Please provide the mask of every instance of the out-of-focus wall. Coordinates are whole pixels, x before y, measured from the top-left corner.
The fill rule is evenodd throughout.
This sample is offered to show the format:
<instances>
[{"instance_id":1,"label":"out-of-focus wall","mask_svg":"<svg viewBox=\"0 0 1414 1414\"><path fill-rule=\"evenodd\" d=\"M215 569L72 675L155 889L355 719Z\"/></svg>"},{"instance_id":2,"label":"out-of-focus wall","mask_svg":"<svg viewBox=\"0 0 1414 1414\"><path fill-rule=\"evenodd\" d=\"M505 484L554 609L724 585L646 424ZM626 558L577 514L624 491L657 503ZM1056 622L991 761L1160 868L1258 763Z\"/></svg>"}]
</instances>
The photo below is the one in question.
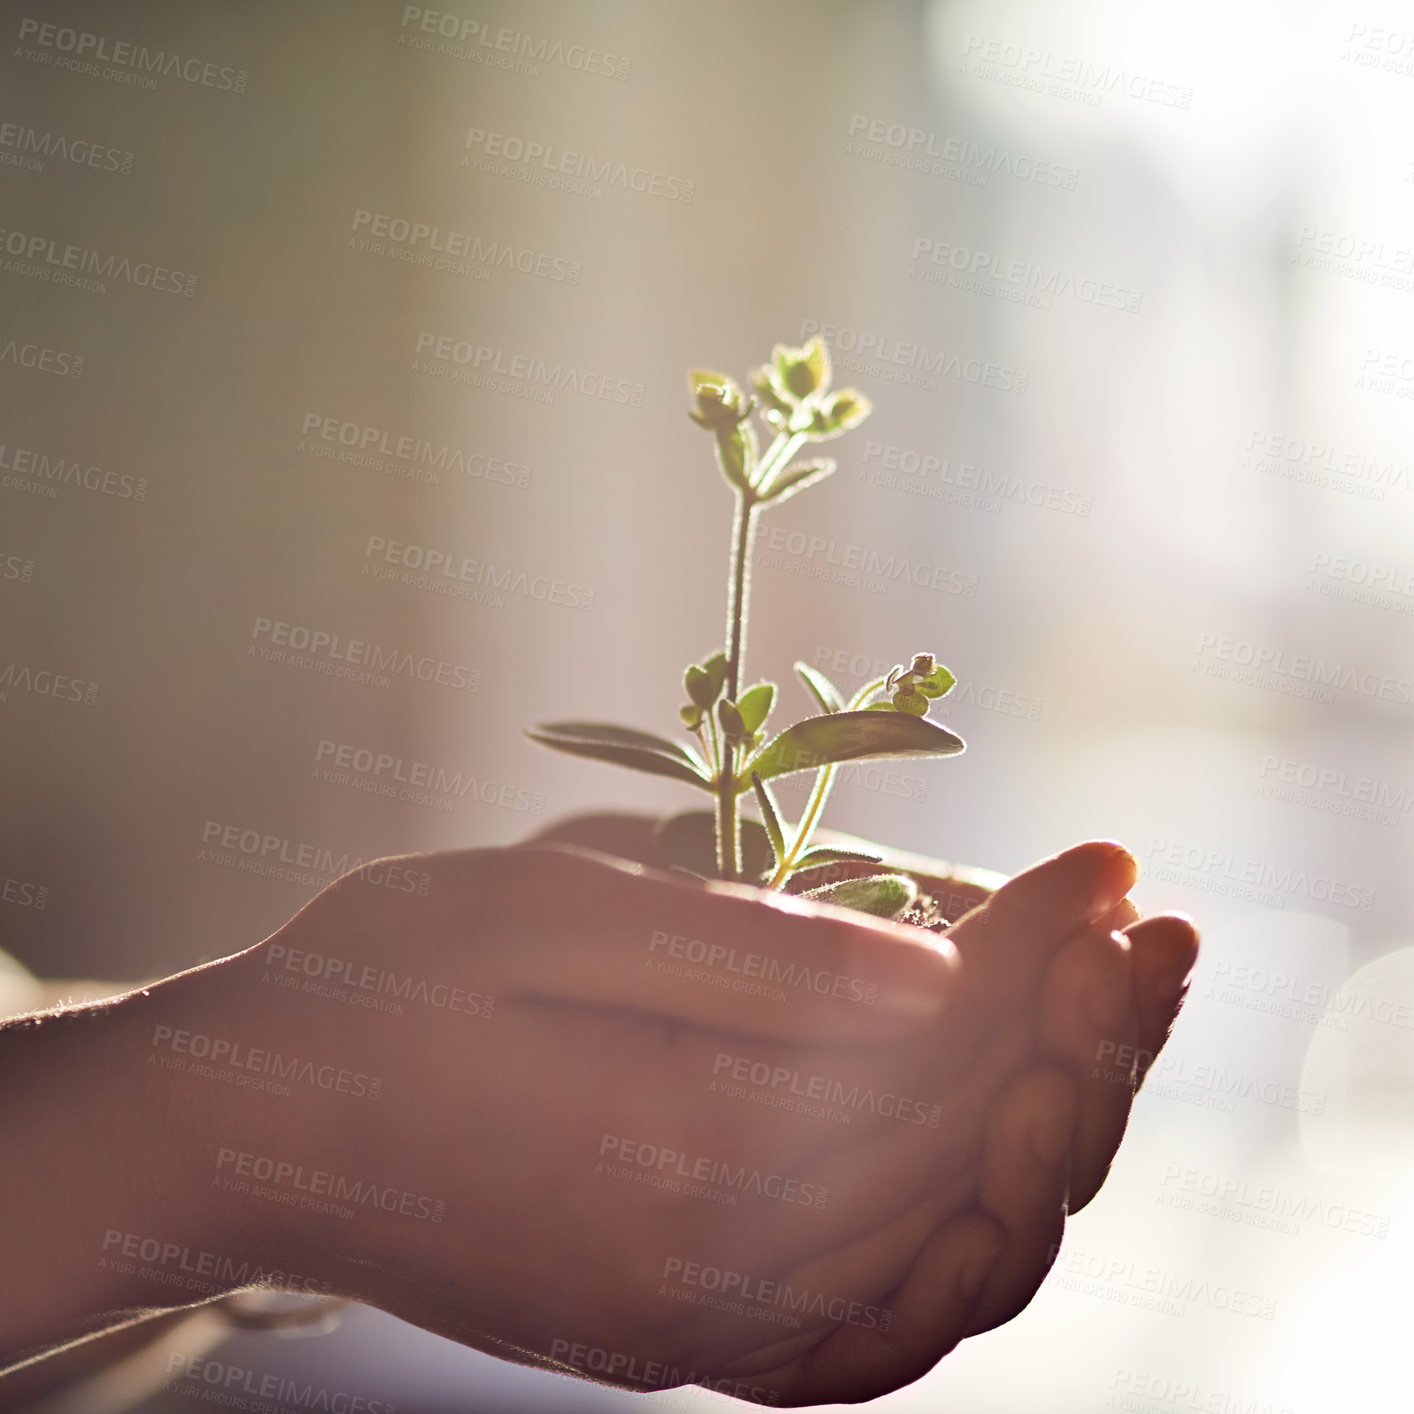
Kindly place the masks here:
<instances>
[{"instance_id":1,"label":"out-of-focus wall","mask_svg":"<svg viewBox=\"0 0 1414 1414\"><path fill-rule=\"evenodd\" d=\"M1122 837L1146 865L1141 902L1193 911L1209 944L1171 1052L1153 1076L1107 1194L1074 1226L1057 1275L1024 1320L963 1349L896 1406L1023 1410L1383 1407L1404 1387L1390 1312L1408 1310L1414 987L1410 974L1414 513L1408 442L1414 386L1414 27L1393 8L1307 4L757 3L245 4L63 3L6 4L0 97L0 945L44 975L151 976L246 946L275 928L345 866L380 854L512 841L564 812L609 803L666 811L684 803L675 787L546 754L520 735L532 718L600 717L671 729L684 665L720 643L730 498L686 412L685 368L708 364L742 375L778 341L825 333L839 373L877 404L829 482L767 517L756 565L750 666L805 708L788 666L803 657L847 684L924 648L960 678L942 713L970 742L959 760L858 772L838 789L831 823L907 847L1010 871L1079 837ZM515 1371L362 1315L364 1380L406 1409L498 1382L488 1407L609 1408L619 1397ZM250 1355L350 1369L350 1338Z\"/></svg>"}]
</instances>

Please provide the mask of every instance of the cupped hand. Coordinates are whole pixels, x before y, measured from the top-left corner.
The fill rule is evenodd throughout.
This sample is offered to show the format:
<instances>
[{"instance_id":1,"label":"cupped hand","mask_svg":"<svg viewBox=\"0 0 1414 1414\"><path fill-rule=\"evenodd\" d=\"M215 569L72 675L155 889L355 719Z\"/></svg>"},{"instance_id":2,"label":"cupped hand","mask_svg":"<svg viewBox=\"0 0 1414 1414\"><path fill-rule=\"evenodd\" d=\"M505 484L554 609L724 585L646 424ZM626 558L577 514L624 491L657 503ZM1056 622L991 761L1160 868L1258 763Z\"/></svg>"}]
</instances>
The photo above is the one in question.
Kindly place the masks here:
<instances>
[{"instance_id":1,"label":"cupped hand","mask_svg":"<svg viewBox=\"0 0 1414 1414\"><path fill-rule=\"evenodd\" d=\"M268 972L272 949L420 977L478 1000L474 1014L424 1005L401 1015L366 1010L354 1025L346 1006L309 993L260 990L311 1046L345 1052L384 1079L378 1107L331 1106L286 1139L335 1171L365 1172L446 1201L437 1225L394 1213L303 1222L287 1236L338 1291L495 1354L642 1389L695 1381L767 1404L869 1399L916 1379L964 1336L1010 1318L1028 1302L1051 1262L1070 1194L1084 1202L1103 1176L1128 1111L1132 1085L1094 1081L1094 1058L1105 1041L1146 1043L1171 1025L1182 980L1175 975L1195 944L1182 919L1132 920L1133 861L1115 845L1081 845L1007 882L943 939L740 885L707 885L571 846L543 844L400 860L427 876L425 896L349 875L243 960Z\"/></svg>"}]
</instances>

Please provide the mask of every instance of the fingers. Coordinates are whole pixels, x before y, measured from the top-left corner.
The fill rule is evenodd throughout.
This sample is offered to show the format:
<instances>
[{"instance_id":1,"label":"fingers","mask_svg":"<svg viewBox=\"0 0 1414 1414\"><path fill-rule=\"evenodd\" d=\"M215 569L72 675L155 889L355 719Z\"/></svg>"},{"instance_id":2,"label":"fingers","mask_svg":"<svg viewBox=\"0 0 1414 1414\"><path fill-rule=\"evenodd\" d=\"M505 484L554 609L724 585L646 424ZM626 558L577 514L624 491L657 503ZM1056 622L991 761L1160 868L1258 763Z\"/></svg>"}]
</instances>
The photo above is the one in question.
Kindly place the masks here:
<instances>
[{"instance_id":1,"label":"fingers","mask_svg":"<svg viewBox=\"0 0 1414 1414\"><path fill-rule=\"evenodd\" d=\"M888 1330L845 1323L773 1380L787 1406L866 1402L918 1380L950 1352L967 1332L980 1295L1005 1247L1006 1235L994 1221L979 1213L968 1213L943 1225L922 1246L903 1281L881 1304L890 1312Z\"/></svg>"},{"instance_id":2,"label":"fingers","mask_svg":"<svg viewBox=\"0 0 1414 1414\"><path fill-rule=\"evenodd\" d=\"M1039 971L1064 941L1117 907L1137 878L1137 865L1130 853L1114 842L1091 842L1073 847L1038 864L1009 880L980 908L965 916L946 933L965 958L1014 994Z\"/></svg>"},{"instance_id":3,"label":"fingers","mask_svg":"<svg viewBox=\"0 0 1414 1414\"><path fill-rule=\"evenodd\" d=\"M1005 1238L980 1295L967 1334L976 1334L993 1328L1015 1317L1030 1301L1055 1260L1066 1217L1072 1130L1076 1111L1076 1094L1072 1079L1057 1070L1033 1069L1017 1077L1000 1097L989 1123L980 1165L977 1207L997 1224Z\"/></svg>"},{"instance_id":4,"label":"fingers","mask_svg":"<svg viewBox=\"0 0 1414 1414\"><path fill-rule=\"evenodd\" d=\"M1077 1088L1077 1108L1072 1140L1072 1162L1069 1210L1076 1213L1091 1200L1106 1176L1127 1125L1133 1094L1133 1072L1139 1051L1129 938L1101 925L1065 946L1048 968L1039 1010L1038 1048L1042 1057L1071 1075Z\"/></svg>"},{"instance_id":5,"label":"fingers","mask_svg":"<svg viewBox=\"0 0 1414 1414\"><path fill-rule=\"evenodd\" d=\"M1131 943L1138 1028L1137 1045L1140 1057L1139 1083L1167 1040L1186 993L1199 950L1199 936L1191 919L1181 914L1165 914L1146 919L1125 929Z\"/></svg>"},{"instance_id":6,"label":"fingers","mask_svg":"<svg viewBox=\"0 0 1414 1414\"><path fill-rule=\"evenodd\" d=\"M883 1042L939 1022L956 987L958 960L948 944L932 935L833 907L742 886L694 881L566 846L546 845L486 851L491 887L485 888L476 930L490 947L513 951L517 989L535 998L647 1011L672 1020L781 1041Z\"/></svg>"}]
</instances>

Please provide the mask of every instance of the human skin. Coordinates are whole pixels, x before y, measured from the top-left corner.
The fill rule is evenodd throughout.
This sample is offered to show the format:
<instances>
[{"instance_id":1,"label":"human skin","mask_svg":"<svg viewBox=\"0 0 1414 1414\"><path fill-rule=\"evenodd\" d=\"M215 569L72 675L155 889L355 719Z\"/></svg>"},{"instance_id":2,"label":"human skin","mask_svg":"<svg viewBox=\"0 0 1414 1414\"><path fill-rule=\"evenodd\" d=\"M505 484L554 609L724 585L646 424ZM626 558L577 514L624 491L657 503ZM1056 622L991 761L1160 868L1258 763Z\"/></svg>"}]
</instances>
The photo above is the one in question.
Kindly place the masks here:
<instances>
[{"instance_id":1,"label":"human skin","mask_svg":"<svg viewBox=\"0 0 1414 1414\"><path fill-rule=\"evenodd\" d=\"M587 1374L580 1350L613 1352L615 1368L591 1373L634 1389L689 1380L776 1405L866 1400L917 1379L963 1337L1008 1320L1028 1303L1054 1256L1066 1213L1094 1195L1124 1128L1133 1088L1091 1079L1101 1043L1157 1052L1177 1011L1197 943L1181 917L1140 919L1125 900L1136 866L1117 846L1096 841L1020 874L939 940L932 935L740 885L705 885L563 843L409 857L369 866L324 891L273 936L250 950L104 1003L0 1026L0 1129L14 1158L0 1172L0 1233L9 1279L0 1288L0 1371L90 1335L255 1283L362 1300L440 1334L523 1363ZM909 1120L855 1107L847 1125L714 1093L723 1059L910 1098ZM704 1303L700 1272L710 1267L820 1296L827 1309L791 1327ZM734 950L724 976L753 956L808 982L744 993L656 967L679 937ZM316 1172L372 1185L380 1196L346 1217L224 1186L262 1159L299 1169L272 1190L306 1194ZM423 979L443 997L382 1011L302 989L311 957L324 976ZM756 1170L794 1185L769 1197L719 1176ZM199 1070L197 1053L219 1041L232 1048L212 1074ZM269 1056L279 1056L286 1095L236 1082L270 1083ZM679 1176L711 1170L716 1201ZM640 1173L678 1181L678 1189L635 1181Z\"/></svg>"}]
</instances>

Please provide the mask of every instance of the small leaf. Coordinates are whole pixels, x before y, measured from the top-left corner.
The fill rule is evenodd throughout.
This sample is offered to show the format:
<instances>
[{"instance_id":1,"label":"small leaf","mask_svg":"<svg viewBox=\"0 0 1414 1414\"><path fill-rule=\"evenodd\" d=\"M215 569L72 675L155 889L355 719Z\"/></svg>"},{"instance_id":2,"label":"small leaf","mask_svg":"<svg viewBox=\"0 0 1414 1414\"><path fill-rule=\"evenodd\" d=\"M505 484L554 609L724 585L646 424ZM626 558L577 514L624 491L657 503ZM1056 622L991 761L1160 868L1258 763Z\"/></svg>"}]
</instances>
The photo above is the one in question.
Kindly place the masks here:
<instances>
[{"instance_id":1,"label":"small leaf","mask_svg":"<svg viewBox=\"0 0 1414 1414\"><path fill-rule=\"evenodd\" d=\"M865 710L839 712L805 719L784 730L747 763L737 782L738 793L750 787L749 771L755 770L765 779L839 762L864 759L950 756L966 749L962 739L935 721L892 710L880 712Z\"/></svg>"},{"instance_id":2,"label":"small leaf","mask_svg":"<svg viewBox=\"0 0 1414 1414\"><path fill-rule=\"evenodd\" d=\"M711 370L699 369L690 371L688 377L689 385L698 406L688 414L700 427L720 433L727 431L743 420L749 413L752 404L746 400L739 386L727 375Z\"/></svg>"},{"instance_id":3,"label":"small leaf","mask_svg":"<svg viewBox=\"0 0 1414 1414\"><path fill-rule=\"evenodd\" d=\"M690 665L684 672L684 687L692 701L705 711L711 708L720 694L725 680L726 670L725 653L718 652L699 664Z\"/></svg>"},{"instance_id":4,"label":"small leaf","mask_svg":"<svg viewBox=\"0 0 1414 1414\"><path fill-rule=\"evenodd\" d=\"M654 832L654 840L663 858L671 865L710 879L717 878L716 835L716 815L710 810L682 812L659 823ZM743 866L743 878L750 882L760 882L774 872L770 840L763 825L749 815L740 819L740 847Z\"/></svg>"},{"instance_id":5,"label":"small leaf","mask_svg":"<svg viewBox=\"0 0 1414 1414\"><path fill-rule=\"evenodd\" d=\"M723 697L716 705L718 722L729 741L734 743L745 739L750 734L744 722L738 705L729 698Z\"/></svg>"},{"instance_id":6,"label":"small leaf","mask_svg":"<svg viewBox=\"0 0 1414 1414\"><path fill-rule=\"evenodd\" d=\"M718 463L727 481L736 488L746 489L755 463L754 447L755 443L754 433L749 424L733 425L718 431L717 440Z\"/></svg>"},{"instance_id":7,"label":"small leaf","mask_svg":"<svg viewBox=\"0 0 1414 1414\"><path fill-rule=\"evenodd\" d=\"M700 758L677 743L649 733L609 724L572 721L540 724L525 731L530 739L561 751L683 781L709 791L714 789L710 774Z\"/></svg>"},{"instance_id":8,"label":"small leaf","mask_svg":"<svg viewBox=\"0 0 1414 1414\"><path fill-rule=\"evenodd\" d=\"M797 862L796 872L838 863L881 863L883 856L876 853L821 846L814 846L806 851Z\"/></svg>"},{"instance_id":9,"label":"small leaf","mask_svg":"<svg viewBox=\"0 0 1414 1414\"><path fill-rule=\"evenodd\" d=\"M696 732L700 727L704 718L704 710L695 703L685 704L679 708L680 718L687 729Z\"/></svg>"},{"instance_id":10,"label":"small leaf","mask_svg":"<svg viewBox=\"0 0 1414 1414\"><path fill-rule=\"evenodd\" d=\"M917 683L917 689L930 699L942 698L956 685L956 677L944 666L938 663L931 673Z\"/></svg>"},{"instance_id":11,"label":"small leaf","mask_svg":"<svg viewBox=\"0 0 1414 1414\"><path fill-rule=\"evenodd\" d=\"M911 907L918 897L918 886L911 877L898 874L878 874L855 879L843 880L804 892L800 897L830 903L886 918L897 918Z\"/></svg>"},{"instance_id":12,"label":"small leaf","mask_svg":"<svg viewBox=\"0 0 1414 1414\"><path fill-rule=\"evenodd\" d=\"M832 682L816 669L800 660L794 664L794 669L801 678L807 688L826 713L838 712L845 707L845 699Z\"/></svg>"},{"instance_id":13,"label":"small leaf","mask_svg":"<svg viewBox=\"0 0 1414 1414\"><path fill-rule=\"evenodd\" d=\"M786 849L783 832L776 803L768 787L758 774L752 772L752 783L762 815L762 822L767 834L772 850L774 864L778 866L785 857Z\"/></svg>"},{"instance_id":14,"label":"small leaf","mask_svg":"<svg viewBox=\"0 0 1414 1414\"><path fill-rule=\"evenodd\" d=\"M768 717L773 706L776 689L775 684L763 682L755 685L742 694L737 703L738 711L746 730L753 733L760 729Z\"/></svg>"},{"instance_id":15,"label":"small leaf","mask_svg":"<svg viewBox=\"0 0 1414 1414\"><path fill-rule=\"evenodd\" d=\"M924 696L922 692L910 689L904 689L894 693L891 700L893 707L898 711L917 716L923 716L928 710L928 698Z\"/></svg>"},{"instance_id":16,"label":"small leaf","mask_svg":"<svg viewBox=\"0 0 1414 1414\"><path fill-rule=\"evenodd\" d=\"M836 470L836 462L829 458L822 458L787 468L775 478L763 499L772 503L783 501L814 484L826 478Z\"/></svg>"}]
</instances>

